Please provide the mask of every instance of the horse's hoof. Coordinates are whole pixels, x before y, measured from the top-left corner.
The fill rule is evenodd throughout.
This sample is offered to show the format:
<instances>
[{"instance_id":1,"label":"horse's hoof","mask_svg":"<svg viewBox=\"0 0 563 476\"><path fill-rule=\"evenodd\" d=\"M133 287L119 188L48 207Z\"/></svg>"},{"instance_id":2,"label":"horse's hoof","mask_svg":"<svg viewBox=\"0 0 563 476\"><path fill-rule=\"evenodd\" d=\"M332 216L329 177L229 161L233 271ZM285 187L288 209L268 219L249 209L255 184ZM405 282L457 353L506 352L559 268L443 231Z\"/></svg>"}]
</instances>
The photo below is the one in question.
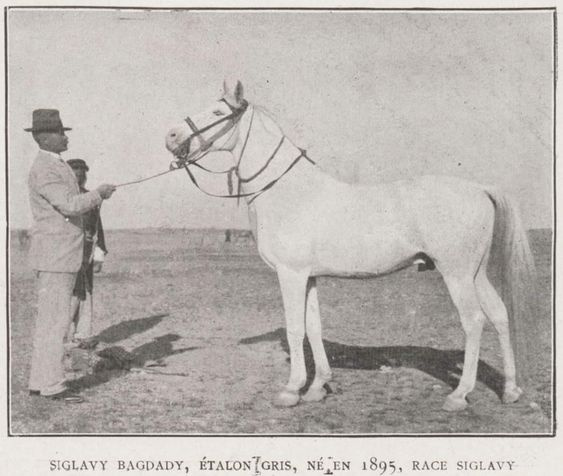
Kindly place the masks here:
<instances>
[{"instance_id":1,"label":"horse's hoof","mask_svg":"<svg viewBox=\"0 0 563 476\"><path fill-rule=\"evenodd\" d=\"M519 399L523 392L519 387L513 387L515 388L505 390L505 391L502 398L502 402L506 404L514 403L519 400Z\"/></svg>"},{"instance_id":2,"label":"horse's hoof","mask_svg":"<svg viewBox=\"0 0 563 476\"><path fill-rule=\"evenodd\" d=\"M327 390L323 387L319 387L321 388L311 388L302 396L302 400L305 402L317 402L321 401L325 398L327 394Z\"/></svg>"},{"instance_id":3,"label":"horse's hoof","mask_svg":"<svg viewBox=\"0 0 563 476\"><path fill-rule=\"evenodd\" d=\"M459 411L463 410L467 408L468 404L465 398L463 398L448 396L445 401L442 407L443 410L451 412Z\"/></svg>"},{"instance_id":4,"label":"horse's hoof","mask_svg":"<svg viewBox=\"0 0 563 476\"><path fill-rule=\"evenodd\" d=\"M273 404L277 407L291 407L296 405L299 403L300 397L298 393L285 390L278 394Z\"/></svg>"}]
</instances>

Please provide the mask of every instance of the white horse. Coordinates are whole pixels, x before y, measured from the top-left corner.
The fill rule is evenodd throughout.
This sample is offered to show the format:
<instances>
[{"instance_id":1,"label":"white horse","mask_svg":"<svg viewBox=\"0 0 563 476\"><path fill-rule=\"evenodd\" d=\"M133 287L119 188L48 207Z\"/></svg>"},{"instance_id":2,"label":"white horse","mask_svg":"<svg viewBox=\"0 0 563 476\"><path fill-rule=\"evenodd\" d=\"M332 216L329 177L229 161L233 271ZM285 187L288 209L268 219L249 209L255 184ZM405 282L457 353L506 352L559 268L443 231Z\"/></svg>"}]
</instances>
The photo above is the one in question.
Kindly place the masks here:
<instances>
[{"instance_id":1,"label":"white horse","mask_svg":"<svg viewBox=\"0 0 563 476\"><path fill-rule=\"evenodd\" d=\"M288 139L265 111L244 100L242 83L224 84L224 96L204 112L187 119L167 133L166 146L177 158L176 166L184 166L197 186L192 169L210 151L230 151L234 159L233 171L240 178L239 192L249 203L249 213L260 256L277 272L283 297L291 365L290 375L286 386L276 397L275 405L294 406L300 401L321 401L326 395L325 384L331 380L331 370L323 345L316 282L318 276L364 277L389 273L410 265L422 254L431 258L442 275L459 314L466 338L463 370L458 386L447 398L443 408L452 411L467 407L466 395L475 387L481 335L486 317L490 319L498 332L504 364L505 383L503 401L508 403L517 401L523 391L517 385L515 337L522 337L534 316L528 308L527 292L533 288L533 263L526 235L512 201L498 190L450 177L428 176L375 185L344 184L325 173ZM310 342L315 362L314 379L304 396L299 393L306 382L303 343L305 332ZM487 277L487 264L491 260L501 271L504 303Z\"/></svg>"}]
</instances>

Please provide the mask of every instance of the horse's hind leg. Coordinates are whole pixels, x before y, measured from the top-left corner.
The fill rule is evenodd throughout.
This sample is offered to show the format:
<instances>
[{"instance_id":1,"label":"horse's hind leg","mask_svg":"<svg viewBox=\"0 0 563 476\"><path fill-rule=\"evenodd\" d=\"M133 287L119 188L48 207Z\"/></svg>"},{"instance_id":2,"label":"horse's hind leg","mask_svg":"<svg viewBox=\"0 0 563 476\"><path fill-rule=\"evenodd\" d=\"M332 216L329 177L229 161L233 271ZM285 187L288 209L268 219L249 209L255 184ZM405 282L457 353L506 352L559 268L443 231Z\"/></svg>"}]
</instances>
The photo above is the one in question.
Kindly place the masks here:
<instances>
[{"instance_id":1,"label":"horse's hind leg","mask_svg":"<svg viewBox=\"0 0 563 476\"><path fill-rule=\"evenodd\" d=\"M452 300L457 308L466 337L464 362L462 374L458 386L447 398L442 409L450 411L462 410L467 407L466 395L473 390L476 380L478 364L481 334L486 317L482 310L472 274L461 278L444 275L444 279L449 290Z\"/></svg>"},{"instance_id":2,"label":"horse's hind leg","mask_svg":"<svg viewBox=\"0 0 563 476\"><path fill-rule=\"evenodd\" d=\"M516 384L516 372L513 349L511 345L508 318L506 307L496 291L488 279L484 266L481 266L475 280L476 285L482 307L486 315L490 319L498 333L504 364L505 384L503 398L503 403L512 403L518 400L523 391Z\"/></svg>"},{"instance_id":3,"label":"horse's hind leg","mask_svg":"<svg viewBox=\"0 0 563 476\"><path fill-rule=\"evenodd\" d=\"M295 271L285 267L279 266L277 270L285 312L287 337L290 353L290 377L284 389L278 395L274 403L279 406L287 407L296 405L300 400L299 391L306 383L306 372L303 348L303 343L305 332L305 303L307 282L309 277L308 273Z\"/></svg>"},{"instance_id":4,"label":"horse's hind leg","mask_svg":"<svg viewBox=\"0 0 563 476\"><path fill-rule=\"evenodd\" d=\"M321 401L326 395L325 384L331 380L332 374L328 360L326 355L322 338L321 322L317 290L316 278L310 278L308 288L306 310L306 332L312 351L315 364L315 377L308 390L302 398L305 401Z\"/></svg>"}]
</instances>

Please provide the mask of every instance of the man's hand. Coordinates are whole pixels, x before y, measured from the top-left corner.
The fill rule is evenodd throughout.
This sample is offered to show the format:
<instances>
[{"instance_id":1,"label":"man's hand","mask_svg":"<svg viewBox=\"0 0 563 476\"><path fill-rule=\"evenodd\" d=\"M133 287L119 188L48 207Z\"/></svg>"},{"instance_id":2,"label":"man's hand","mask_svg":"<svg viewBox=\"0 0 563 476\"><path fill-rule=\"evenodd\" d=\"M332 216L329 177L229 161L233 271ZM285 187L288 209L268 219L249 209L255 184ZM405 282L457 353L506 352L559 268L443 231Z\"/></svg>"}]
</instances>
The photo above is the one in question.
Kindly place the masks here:
<instances>
[{"instance_id":1,"label":"man's hand","mask_svg":"<svg viewBox=\"0 0 563 476\"><path fill-rule=\"evenodd\" d=\"M105 259L105 255L106 253L98 246L96 246L94 250L93 261L93 273L97 273L101 272L103 263Z\"/></svg>"},{"instance_id":2,"label":"man's hand","mask_svg":"<svg viewBox=\"0 0 563 476\"><path fill-rule=\"evenodd\" d=\"M116 188L114 185L108 184L102 184L96 189L100 195L103 199L109 199L112 195Z\"/></svg>"}]
</instances>

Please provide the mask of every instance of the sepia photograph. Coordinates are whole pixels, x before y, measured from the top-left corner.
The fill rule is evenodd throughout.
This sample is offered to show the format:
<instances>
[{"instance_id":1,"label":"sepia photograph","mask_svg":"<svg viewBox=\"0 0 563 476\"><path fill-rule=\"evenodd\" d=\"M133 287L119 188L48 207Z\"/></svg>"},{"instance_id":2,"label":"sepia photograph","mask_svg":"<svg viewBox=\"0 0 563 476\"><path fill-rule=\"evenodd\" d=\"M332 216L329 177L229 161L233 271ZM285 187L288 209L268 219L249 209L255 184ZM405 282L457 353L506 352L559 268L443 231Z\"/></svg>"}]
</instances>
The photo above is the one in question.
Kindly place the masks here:
<instances>
[{"instance_id":1,"label":"sepia photograph","mask_svg":"<svg viewBox=\"0 0 563 476\"><path fill-rule=\"evenodd\" d=\"M6 157L7 435L12 436L344 436L368 437L555 436L555 296L554 292L556 13L554 8L463 9L287 8L41 7L5 7Z\"/></svg>"}]
</instances>

